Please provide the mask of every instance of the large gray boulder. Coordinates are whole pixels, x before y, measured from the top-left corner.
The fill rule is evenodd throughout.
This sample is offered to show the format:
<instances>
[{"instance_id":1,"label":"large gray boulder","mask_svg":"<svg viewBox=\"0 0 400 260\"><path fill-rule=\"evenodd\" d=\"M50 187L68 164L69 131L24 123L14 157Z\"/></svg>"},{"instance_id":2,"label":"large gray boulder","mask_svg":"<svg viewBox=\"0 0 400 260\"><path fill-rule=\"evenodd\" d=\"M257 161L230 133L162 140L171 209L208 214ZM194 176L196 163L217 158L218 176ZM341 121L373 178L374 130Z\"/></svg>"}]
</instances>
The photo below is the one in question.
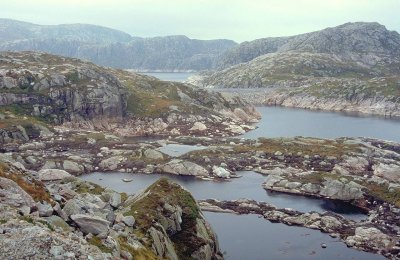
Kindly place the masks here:
<instances>
[{"instance_id":1,"label":"large gray boulder","mask_svg":"<svg viewBox=\"0 0 400 260\"><path fill-rule=\"evenodd\" d=\"M180 160L178 159L174 159L169 162L161 167L161 171L172 174L177 175L199 176L204 176L202 177L208 176L208 170L201 166L189 161Z\"/></svg>"},{"instance_id":2,"label":"large gray boulder","mask_svg":"<svg viewBox=\"0 0 400 260\"><path fill-rule=\"evenodd\" d=\"M212 172L216 177L223 178L230 178L230 172L224 168L223 167L213 166L212 171Z\"/></svg>"},{"instance_id":3,"label":"large gray boulder","mask_svg":"<svg viewBox=\"0 0 400 260\"><path fill-rule=\"evenodd\" d=\"M70 217L78 226L83 233L88 234L99 235L97 234L105 233L109 230L110 222L106 220L99 217L89 215L79 214L74 214L76 215L71 215Z\"/></svg>"},{"instance_id":4,"label":"large gray boulder","mask_svg":"<svg viewBox=\"0 0 400 260\"><path fill-rule=\"evenodd\" d=\"M35 202L32 197L21 188L17 183L12 180L6 178L0 177L0 204L7 205L16 208L22 208L24 207L29 209L29 210L35 206Z\"/></svg>"},{"instance_id":5,"label":"large gray boulder","mask_svg":"<svg viewBox=\"0 0 400 260\"><path fill-rule=\"evenodd\" d=\"M66 160L63 162L63 166L64 170L65 170L71 173L83 173L84 171L84 167L80 164L76 162L70 160Z\"/></svg>"},{"instance_id":6,"label":"large gray boulder","mask_svg":"<svg viewBox=\"0 0 400 260\"><path fill-rule=\"evenodd\" d=\"M64 170L56 169L43 169L38 172L38 176L40 180L45 181L52 181L61 180L65 178L67 178L73 176Z\"/></svg>"},{"instance_id":7,"label":"large gray boulder","mask_svg":"<svg viewBox=\"0 0 400 260\"><path fill-rule=\"evenodd\" d=\"M107 209L107 203L101 200L99 196L94 195L86 193L84 194L80 194L76 195L73 199L68 200L63 209L63 211L66 215L70 217L71 215L80 214L93 214L103 216L105 217L112 209Z\"/></svg>"},{"instance_id":8,"label":"large gray boulder","mask_svg":"<svg viewBox=\"0 0 400 260\"><path fill-rule=\"evenodd\" d=\"M394 182L400 183L400 166L395 164L386 164L380 163L377 165L373 165L374 175L381 177L389 181Z\"/></svg>"}]
</instances>

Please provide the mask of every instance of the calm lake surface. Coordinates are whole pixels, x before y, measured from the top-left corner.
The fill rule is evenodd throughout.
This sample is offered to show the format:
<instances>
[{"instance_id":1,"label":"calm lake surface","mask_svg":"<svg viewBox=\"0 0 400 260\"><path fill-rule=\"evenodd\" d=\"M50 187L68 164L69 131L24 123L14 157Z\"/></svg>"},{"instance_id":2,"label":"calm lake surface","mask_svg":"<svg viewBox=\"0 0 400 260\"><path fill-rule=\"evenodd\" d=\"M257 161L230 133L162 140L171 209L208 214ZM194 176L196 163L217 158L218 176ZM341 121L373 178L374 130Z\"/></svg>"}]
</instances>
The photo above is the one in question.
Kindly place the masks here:
<instances>
[{"instance_id":1,"label":"calm lake surface","mask_svg":"<svg viewBox=\"0 0 400 260\"><path fill-rule=\"evenodd\" d=\"M140 73L146 75L153 76L165 81L170 81L183 82L189 78L191 76L195 74L196 73L186 72L169 73L167 72L148 72L144 73Z\"/></svg>"},{"instance_id":2,"label":"calm lake surface","mask_svg":"<svg viewBox=\"0 0 400 260\"><path fill-rule=\"evenodd\" d=\"M173 144L168 144L156 149L163 153L168 155L172 157L178 157L182 155L191 151L206 149L208 147L204 146L195 146L191 145Z\"/></svg>"},{"instance_id":3,"label":"calm lake surface","mask_svg":"<svg viewBox=\"0 0 400 260\"><path fill-rule=\"evenodd\" d=\"M255 215L240 215L206 212L204 212L206 219L212 226L218 237L222 252L225 252L225 258L233 260L254 259L260 260L269 259L302 259L322 259L326 260L345 259L385 259L384 257L351 249L337 239L331 237L318 231L299 227L289 226L278 223L272 223ZM328 248L321 248L321 243L325 243Z\"/></svg>"},{"instance_id":4,"label":"calm lake surface","mask_svg":"<svg viewBox=\"0 0 400 260\"><path fill-rule=\"evenodd\" d=\"M257 107L257 109L262 115L261 121L257 124L258 128L241 136L247 138L272 137L285 137L304 136L325 138L350 137L369 137L382 139L391 141L400 142L400 119L388 119L380 117L366 116L333 112L314 111L310 110L292 108L278 107L267 107Z\"/></svg>"}]
</instances>

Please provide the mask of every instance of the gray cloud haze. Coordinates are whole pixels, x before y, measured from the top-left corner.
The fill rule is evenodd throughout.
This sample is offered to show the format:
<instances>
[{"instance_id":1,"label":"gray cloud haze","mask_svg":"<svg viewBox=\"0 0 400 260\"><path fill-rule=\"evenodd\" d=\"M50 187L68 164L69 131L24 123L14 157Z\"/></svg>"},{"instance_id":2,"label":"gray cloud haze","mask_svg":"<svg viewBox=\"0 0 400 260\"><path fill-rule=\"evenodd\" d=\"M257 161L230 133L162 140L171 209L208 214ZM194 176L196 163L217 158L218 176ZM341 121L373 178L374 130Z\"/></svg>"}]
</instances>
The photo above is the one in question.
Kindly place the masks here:
<instances>
[{"instance_id":1,"label":"gray cloud haze","mask_svg":"<svg viewBox=\"0 0 400 260\"><path fill-rule=\"evenodd\" d=\"M147 0L17 0L1 2L0 17L21 20L41 24L86 23L101 25L124 31L132 35L144 37L171 35L186 35L191 38L206 39L224 38L236 40L238 42L271 36L282 36L298 34L334 26L347 22L363 21L370 22L378 22L385 25L388 29L400 31L400 20L399 16L400 0L246 0Z\"/></svg>"}]
</instances>

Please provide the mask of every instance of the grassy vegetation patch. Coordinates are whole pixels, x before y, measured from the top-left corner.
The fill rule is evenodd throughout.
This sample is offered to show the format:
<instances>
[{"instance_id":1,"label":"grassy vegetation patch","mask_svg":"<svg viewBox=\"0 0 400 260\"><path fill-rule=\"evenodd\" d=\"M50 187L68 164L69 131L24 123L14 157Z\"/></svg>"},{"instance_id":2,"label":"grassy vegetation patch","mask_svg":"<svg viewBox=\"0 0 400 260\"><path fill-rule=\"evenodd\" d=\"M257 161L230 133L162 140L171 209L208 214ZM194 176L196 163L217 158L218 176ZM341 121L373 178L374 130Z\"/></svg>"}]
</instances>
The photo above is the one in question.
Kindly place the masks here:
<instances>
[{"instance_id":1,"label":"grassy vegetation patch","mask_svg":"<svg viewBox=\"0 0 400 260\"><path fill-rule=\"evenodd\" d=\"M197 205L195 200L190 193L174 183L165 178L161 178L147 189L148 195L132 204L131 206L131 210L124 215L133 215L137 222L139 228L145 232L151 227L153 220L157 221L162 218L163 205L167 203L171 205L179 205L182 209L182 222L181 224L182 230L173 235L171 238L177 250L178 256L182 259L190 259L190 255L201 246L207 242L196 236L196 219L200 217L200 210Z\"/></svg>"},{"instance_id":2,"label":"grassy vegetation patch","mask_svg":"<svg viewBox=\"0 0 400 260\"><path fill-rule=\"evenodd\" d=\"M93 183L88 183L83 181L79 181L75 186L75 190L76 192L81 194L86 193L88 193L96 195L101 195L104 191L106 189L101 186Z\"/></svg>"},{"instance_id":3,"label":"grassy vegetation patch","mask_svg":"<svg viewBox=\"0 0 400 260\"><path fill-rule=\"evenodd\" d=\"M341 140L327 140L315 139L301 140L283 139L285 138L277 139L273 139L259 138L261 145L256 147L247 145L236 146L233 148L236 153L241 153L255 151L263 151L266 153L272 154L279 151L285 154L289 153L294 154L300 153L303 155L318 155L322 157L333 156L339 158L348 153L360 151L359 147L355 145L344 144Z\"/></svg>"},{"instance_id":4,"label":"grassy vegetation patch","mask_svg":"<svg viewBox=\"0 0 400 260\"><path fill-rule=\"evenodd\" d=\"M94 236L88 240L88 243L99 248L102 252L107 253L112 253L112 249L111 249L107 247L103 244L101 239L95 236Z\"/></svg>"},{"instance_id":5,"label":"grassy vegetation patch","mask_svg":"<svg viewBox=\"0 0 400 260\"><path fill-rule=\"evenodd\" d=\"M363 185L367 188L366 192L372 196L395 205L395 206L400 207L400 189L398 188L392 189L394 190L390 192L388 189L388 185L381 185L373 183L367 183Z\"/></svg>"},{"instance_id":6,"label":"grassy vegetation patch","mask_svg":"<svg viewBox=\"0 0 400 260\"><path fill-rule=\"evenodd\" d=\"M49 192L48 192L43 183L32 178L26 179L28 177L26 177L21 174L16 173L12 172L8 166L9 165L3 164L5 163L0 163L0 177L3 177L14 181L37 202L43 201L47 201L47 202L52 204L53 202Z\"/></svg>"},{"instance_id":7,"label":"grassy vegetation patch","mask_svg":"<svg viewBox=\"0 0 400 260\"><path fill-rule=\"evenodd\" d=\"M134 216L139 226L144 230L146 230L151 227L153 219L157 220L160 216L159 208L161 207L166 203L173 205L178 205L182 208L184 217L190 219L194 219L200 216L200 212L194 199L190 193L182 188L178 185L170 182L167 178L161 178L145 190L150 194L132 204L131 206L131 210L125 214Z\"/></svg>"},{"instance_id":8,"label":"grassy vegetation patch","mask_svg":"<svg viewBox=\"0 0 400 260\"><path fill-rule=\"evenodd\" d=\"M123 237L118 237L118 241L122 250L129 252L134 258L136 260L154 260L159 259L151 250L147 249L139 249L137 250L128 244L127 239Z\"/></svg>"},{"instance_id":9,"label":"grassy vegetation patch","mask_svg":"<svg viewBox=\"0 0 400 260\"><path fill-rule=\"evenodd\" d=\"M288 180L291 181L300 182L304 184L308 183L315 184L321 184L327 180L328 179L338 180L341 179L345 179L348 181L352 181L353 179L352 177L346 176L345 177L341 175L335 174L328 172L323 172L319 171L317 172L312 172L314 173L299 176L289 177Z\"/></svg>"}]
</instances>

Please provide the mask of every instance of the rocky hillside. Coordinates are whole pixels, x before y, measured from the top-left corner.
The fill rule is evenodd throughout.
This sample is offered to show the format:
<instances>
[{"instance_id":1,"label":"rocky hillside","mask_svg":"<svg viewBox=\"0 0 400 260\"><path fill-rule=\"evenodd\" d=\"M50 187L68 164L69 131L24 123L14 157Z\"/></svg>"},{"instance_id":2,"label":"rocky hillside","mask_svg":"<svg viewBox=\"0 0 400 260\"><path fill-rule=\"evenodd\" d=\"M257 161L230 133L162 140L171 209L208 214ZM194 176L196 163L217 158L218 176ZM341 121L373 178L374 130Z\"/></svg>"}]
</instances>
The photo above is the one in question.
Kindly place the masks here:
<instances>
[{"instance_id":1,"label":"rocky hillside","mask_svg":"<svg viewBox=\"0 0 400 260\"><path fill-rule=\"evenodd\" d=\"M97 64L119 68L156 71L197 70L209 69L213 67L219 55L238 44L229 40L213 40L207 41L191 39L184 36L174 36L147 38L133 37L126 33L116 30L94 25L80 24L51 25L47 26L39 25L7 19L0 19L0 50L7 51L42 51L54 54L78 58L86 59Z\"/></svg>"},{"instance_id":2,"label":"rocky hillside","mask_svg":"<svg viewBox=\"0 0 400 260\"><path fill-rule=\"evenodd\" d=\"M191 87L180 83L164 82L152 77L132 73L120 70L106 69L87 62L41 53L24 52L20 53L0 53L0 114L1 118L0 131L1 141L37 135L43 130L43 126L63 125L67 127L106 130L122 135L145 135L160 134L177 135L190 132L206 135L218 129L217 135L232 134L242 123L254 121L258 114L254 109L238 98L226 98L220 94L216 94L201 90L196 90Z\"/></svg>"},{"instance_id":3,"label":"rocky hillside","mask_svg":"<svg viewBox=\"0 0 400 260\"><path fill-rule=\"evenodd\" d=\"M184 71L191 70L198 71L213 68L218 57L227 50L236 45L233 41L227 40L200 40L190 39L185 36L168 36L161 37L138 39L125 43L115 43L106 45L90 46L82 46L76 56L82 58L95 62L97 64L120 68L136 69L142 71Z\"/></svg>"},{"instance_id":4,"label":"rocky hillside","mask_svg":"<svg viewBox=\"0 0 400 260\"><path fill-rule=\"evenodd\" d=\"M400 35L396 32L389 31L383 26L376 23L350 23L320 31L291 37L273 39L269 38L243 44L225 56L222 60L222 67L238 64L213 73L209 73L192 79L192 83L202 86L228 88L269 88L273 90L258 96L264 90L256 94L256 99L251 99L252 93L247 93L248 100L254 103L289 106L316 109L348 111L354 111L391 116L400 116L399 104L400 100Z\"/></svg>"},{"instance_id":5,"label":"rocky hillside","mask_svg":"<svg viewBox=\"0 0 400 260\"><path fill-rule=\"evenodd\" d=\"M21 259L33 257L39 259L210 259L222 259L214 232L204 218L200 209L190 193L180 186L165 179L161 179L152 185L142 193L130 196L83 181L62 170L44 170L37 172L28 172L8 162L0 161L0 258L5 259L12 258Z\"/></svg>"}]
</instances>

